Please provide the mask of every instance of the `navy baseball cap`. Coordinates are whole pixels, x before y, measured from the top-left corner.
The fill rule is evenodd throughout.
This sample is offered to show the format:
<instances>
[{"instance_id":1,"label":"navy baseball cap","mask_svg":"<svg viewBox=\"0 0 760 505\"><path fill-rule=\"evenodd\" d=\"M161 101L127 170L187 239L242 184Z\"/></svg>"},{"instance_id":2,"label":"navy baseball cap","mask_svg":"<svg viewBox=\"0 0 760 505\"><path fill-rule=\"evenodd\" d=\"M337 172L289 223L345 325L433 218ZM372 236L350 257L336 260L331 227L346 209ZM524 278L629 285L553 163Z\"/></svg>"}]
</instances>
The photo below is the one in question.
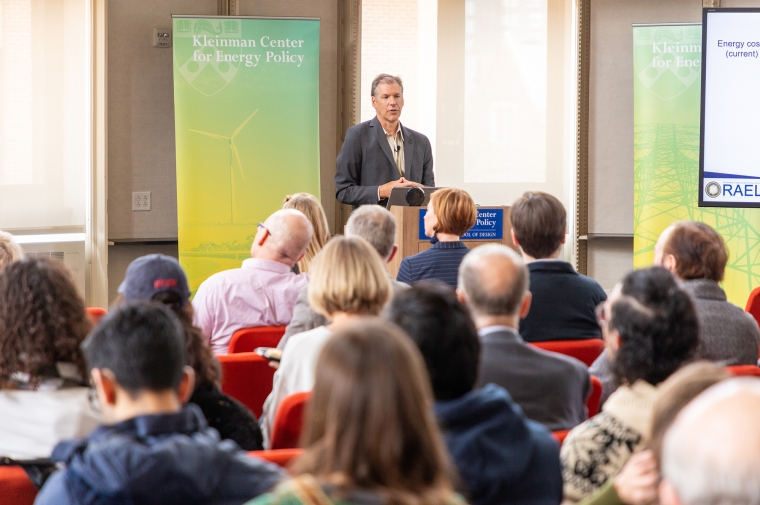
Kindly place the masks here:
<instances>
[{"instance_id":1,"label":"navy baseball cap","mask_svg":"<svg viewBox=\"0 0 760 505\"><path fill-rule=\"evenodd\" d=\"M151 254L136 259L127 268L124 280L118 289L126 301L135 300L150 300L159 292L174 292L180 297L182 307L189 302L190 293L186 276L178 261L172 257L160 254Z\"/></svg>"}]
</instances>

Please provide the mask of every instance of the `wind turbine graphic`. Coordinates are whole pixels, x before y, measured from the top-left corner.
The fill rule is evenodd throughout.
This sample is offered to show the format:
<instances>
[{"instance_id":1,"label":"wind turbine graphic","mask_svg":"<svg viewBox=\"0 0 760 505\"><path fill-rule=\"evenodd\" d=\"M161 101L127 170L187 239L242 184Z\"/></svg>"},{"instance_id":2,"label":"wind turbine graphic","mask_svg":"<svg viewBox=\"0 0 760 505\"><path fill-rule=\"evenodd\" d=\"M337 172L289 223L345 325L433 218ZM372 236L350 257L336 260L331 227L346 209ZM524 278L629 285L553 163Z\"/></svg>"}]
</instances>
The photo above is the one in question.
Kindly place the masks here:
<instances>
[{"instance_id":1,"label":"wind turbine graphic","mask_svg":"<svg viewBox=\"0 0 760 505\"><path fill-rule=\"evenodd\" d=\"M234 139L258 111L260 109L256 109L251 115L240 124L230 137L223 136L218 134L192 129L188 130L219 140L227 140L229 147L230 187L230 192L231 198L230 203L231 223L235 223L234 215L235 203L234 178L233 167L233 155L238 164L242 179L245 183L245 177L243 171L238 149L235 144Z\"/></svg>"}]
</instances>

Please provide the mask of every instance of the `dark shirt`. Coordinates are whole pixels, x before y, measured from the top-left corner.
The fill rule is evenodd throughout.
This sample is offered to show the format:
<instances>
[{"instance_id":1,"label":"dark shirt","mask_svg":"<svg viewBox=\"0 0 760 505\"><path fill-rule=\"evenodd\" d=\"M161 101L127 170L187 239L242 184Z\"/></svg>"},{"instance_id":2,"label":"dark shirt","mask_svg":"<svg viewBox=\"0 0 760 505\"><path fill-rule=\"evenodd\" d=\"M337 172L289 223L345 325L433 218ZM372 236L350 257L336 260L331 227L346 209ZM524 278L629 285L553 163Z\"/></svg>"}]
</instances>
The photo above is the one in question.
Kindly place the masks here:
<instances>
[{"instance_id":1,"label":"dark shirt","mask_svg":"<svg viewBox=\"0 0 760 505\"><path fill-rule=\"evenodd\" d=\"M447 283L453 288L457 288L457 279L459 266L462 260L469 250L463 242L459 241L452 242L436 242L430 249L403 259L396 280L410 284L414 284L424 280L437 280Z\"/></svg>"},{"instance_id":2,"label":"dark shirt","mask_svg":"<svg viewBox=\"0 0 760 505\"><path fill-rule=\"evenodd\" d=\"M573 340L601 338L601 331L596 319L595 307L607 299L606 293L595 280L577 273L569 263L559 260L535 261L528 264L532 302L528 315L520 321L520 334L526 342L535 342L561 340Z\"/></svg>"}]
</instances>

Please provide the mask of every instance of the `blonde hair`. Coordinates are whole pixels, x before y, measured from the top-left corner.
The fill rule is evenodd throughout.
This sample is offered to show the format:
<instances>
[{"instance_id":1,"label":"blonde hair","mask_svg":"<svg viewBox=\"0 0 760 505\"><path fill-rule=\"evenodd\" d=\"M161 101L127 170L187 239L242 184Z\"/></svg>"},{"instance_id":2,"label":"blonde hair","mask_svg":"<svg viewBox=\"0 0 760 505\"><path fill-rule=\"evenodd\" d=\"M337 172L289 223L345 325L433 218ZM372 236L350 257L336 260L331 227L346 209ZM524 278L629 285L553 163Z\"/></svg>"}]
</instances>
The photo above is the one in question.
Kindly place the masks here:
<instances>
[{"instance_id":1,"label":"blonde hair","mask_svg":"<svg viewBox=\"0 0 760 505\"><path fill-rule=\"evenodd\" d=\"M324 210L319 201L312 195L308 193L298 193L286 196L283 205L283 209L294 209L303 213L311 223L313 228L313 236L305 252L303 257L298 263L300 272L305 273L310 271L312 262L314 258L326 244L330 238L329 227Z\"/></svg>"},{"instance_id":2,"label":"blonde hair","mask_svg":"<svg viewBox=\"0 0 760 505\"><path fill-rule=\"evenodd\" d=\"M363 238L356 236L348 237L336 236L324 247L314 262L308 292L309 303L315 311L325 316L338 312L343 312L360 315L378 315L390 298L391 290L390 277L377 251Z\"/></svg>"},{"instance_id":3,"label":"blonde hair","mask_svg":"<svg viewBox=\"0 0 760 505\"><path fill-rule=\"evenodd\" d=\"M24 254L23 251L11 234L0 230L0 272L10 263L24 258Z\"/></svg>"},{"instance_id":4,"label":"blonde hair","mask_svg":"<svg viewBox=\"0 0 760 505\"><path fill-rule=\"evenodd\" d=\"M438 222L436 229L437 232L460 236L467 232L475 224L477 217L477 208L471 196L464 190L453 188L445 188L432 193L430 201Z\"/></svg>"}]
</instances>

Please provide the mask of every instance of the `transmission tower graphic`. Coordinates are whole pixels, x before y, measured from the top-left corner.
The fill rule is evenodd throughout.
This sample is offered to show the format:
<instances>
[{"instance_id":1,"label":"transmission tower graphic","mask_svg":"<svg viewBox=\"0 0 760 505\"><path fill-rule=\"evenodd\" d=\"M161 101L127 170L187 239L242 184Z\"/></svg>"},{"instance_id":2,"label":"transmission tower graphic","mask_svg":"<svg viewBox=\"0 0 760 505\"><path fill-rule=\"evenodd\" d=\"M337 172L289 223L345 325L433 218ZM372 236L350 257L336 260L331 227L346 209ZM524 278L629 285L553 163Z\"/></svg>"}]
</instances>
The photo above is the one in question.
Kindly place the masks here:
<instances>
[{"instance_id":1,"label":"transmission tower graphic","mask_svg":"<svg viewBox=\"0 0 760 505\"><path fill-rule=\"evenodd\" d=\"M660 233L673 222L681 220L701 221L715 228L724 239L729 252L729 257L725 277L728 298L742 307L753 287L760 285L760 209L698 208L699 174L699 126L665 124L651 125L634 125L634 265L641 268L652 264L654 246Z\"/></svg>"}]
</instances>

